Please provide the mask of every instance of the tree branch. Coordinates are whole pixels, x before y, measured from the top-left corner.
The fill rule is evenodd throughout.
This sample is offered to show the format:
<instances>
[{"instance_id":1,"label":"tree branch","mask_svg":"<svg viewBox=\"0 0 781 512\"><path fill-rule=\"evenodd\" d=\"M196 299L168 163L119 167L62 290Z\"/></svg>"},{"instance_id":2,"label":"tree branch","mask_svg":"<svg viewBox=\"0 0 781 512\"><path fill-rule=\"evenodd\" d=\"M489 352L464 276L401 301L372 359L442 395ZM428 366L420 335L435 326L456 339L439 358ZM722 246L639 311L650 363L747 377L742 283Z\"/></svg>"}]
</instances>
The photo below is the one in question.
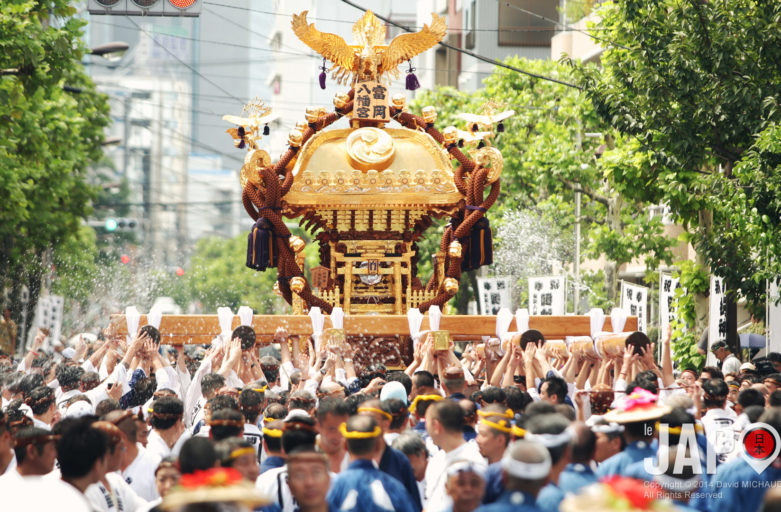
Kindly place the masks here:
<instances>
[{"instance_id":1,"label":"tree branch","mask_svg":"<svg viewBox=\"0 0 781 512\"><path fill-rule=\"evenodd\" d=\"M561 182L569 189L576 192L580 192L584 194L593 200L603 204L607 207L609 204L609 199L605 196L599 194L587 188L584 188L581 184L572 182L566 179Z\"/></svg>"}]
</instances>

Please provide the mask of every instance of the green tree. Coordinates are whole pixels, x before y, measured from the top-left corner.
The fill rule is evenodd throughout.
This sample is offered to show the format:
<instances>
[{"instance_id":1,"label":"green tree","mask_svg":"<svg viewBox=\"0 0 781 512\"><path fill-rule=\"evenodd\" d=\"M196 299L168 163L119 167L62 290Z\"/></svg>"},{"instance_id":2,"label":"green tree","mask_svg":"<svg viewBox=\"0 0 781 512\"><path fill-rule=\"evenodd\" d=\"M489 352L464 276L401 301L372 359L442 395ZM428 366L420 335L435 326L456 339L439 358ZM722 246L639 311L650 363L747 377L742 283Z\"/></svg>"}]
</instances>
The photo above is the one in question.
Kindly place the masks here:
<instances>
[{"instance_id":1,"label":"green tree","mask_svg":"<svg viewBox=\"0 0 781 512\"><path fill-rule=\"evenodd\" d=\"M84 21L73 17L76 11L67 0L8 0L0 3L0 69L4 70L0 79L0 194L3 200L0 204L0 286L12 288L14 300L23 283L29 287L33 306L40 289L42 276L50 271L53 261L84 256L85 266L93 256L94 243L85 245L71 242L85 239L79 225L89 212L94 190L84 180L88 165L101 159L103 128L108 124L108 106L106 96L97 93L80 62L86 50L81 40ZM11 305L14 316L18 319L19 305L15 300Z\"/></svg>"},{"instance_id":2,"label":"green tree","mask_svg":"<svg viewBox=\"0 0 781 512\"><path fill-rule=\"evenodd\" d=\"M260 272L247 268L245 264L247 247L246 233L228 240L217 238L208 238L199 240L186 273L187 293L188 300L200 302L202 311L212 313L216 312L217 307L224 306L230 307L235 311L242 305L250 306L259 314L281 313L289 310L287 304L273 294L272 289L276 279L276 269L269 269L264 272ZM314 244L307 244L314 249Z\"/></svg>"},{"instance_id":3,"label":"green tree","mask_svg":"<svg viewBox=\"0 0 781 512\"><path fill-rule=\"evenodd\" d=\"M504 156L501 196L488 215L493 225L498 226L505 211L517 210L519 205L533 210L571 235L575 223L574 208L576 191L583 193L581 216L585 254L595 257L604 256L606 261L603 271L604 281L601 297L593 297L601 304L614 304L617 297L619 267L635 259L644 259L648 268L656 269L660 261L669 261L672 242L665 235L659 218L650 219L646 207L652 203L641 197L628 198L615 187L613 176L617 155L626 155L625 140L619 137L596 114L590 102L574 89L558 84L539 80L501 67L484 80L484 88L471 95L445 88L419 94L412 109L428 105L437 105L439 127L453 125L466 128L455 116L460 112L479 112L483 104L490 100L516 112L505 124L505 131L497 134L494 143ZM506 63L540 74L566 80L573 79L570 67L549 61L532 61L510 57ZM586 134L602 134L592 138Z\"/></svg>"},{"instance_id":4,"label":"green tree","mask_svg":"<svg viewBox=\"0 0 781 512\"><path fill-rule=\"evenodd\" d=\"M765 290L764 278L773 273L767 262L756 253L762 231L747 228L764 224L749 202L750 198L740 187L767 188L764 175L750 174L742 184L735 173L736 165L754 143L755 136L779 119L777 104L781 88L781 31L777 30L781 14L781 3L744 0L724 0L719 2L626 0L604 4L600 11L601 20L598 25L600 37L613 42L602 55L602 69L578 66L578 75L598 114L623 134L634 139L634 145L645 154L624 172L615 174L615 184L628 199L667 203L679 222L686 227L702 264L725 279L731 303L728 324L732 328L728 340L737 346L734 302L743 295L754 313L761 316Z\"/></svg>"}]
</instances>

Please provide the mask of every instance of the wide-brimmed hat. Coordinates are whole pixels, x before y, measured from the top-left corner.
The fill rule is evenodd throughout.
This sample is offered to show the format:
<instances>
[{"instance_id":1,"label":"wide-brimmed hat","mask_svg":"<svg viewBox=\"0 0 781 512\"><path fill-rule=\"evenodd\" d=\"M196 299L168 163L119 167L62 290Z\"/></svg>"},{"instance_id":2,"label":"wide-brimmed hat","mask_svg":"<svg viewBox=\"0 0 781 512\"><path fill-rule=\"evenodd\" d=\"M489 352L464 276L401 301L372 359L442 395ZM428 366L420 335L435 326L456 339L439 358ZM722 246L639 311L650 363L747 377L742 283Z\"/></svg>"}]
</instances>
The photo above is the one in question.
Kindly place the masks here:
<instances>
[{"instance_id":1,"label":"wide-brimmed hat","mask_svg":"<svg viewBox=\"0 0 781 512\"><path fill-rule=\"evenodd\" d=\"M232 468L214 468L204 471L200 471L182 476L178 485L167 494L160 505L162 510L175 510L190 504L205 503L239 503L253 509L270 503L269 499L261 495L250 482L246 482L238 471Z\"/></svg>"},{"instance_id":2,"label":"wide-brimmed hat","mask_svg":"<svg viewBox=\"0 0 781 512\"><path fill-rule=\"evenodd\" d=\"M671 411L671 407L663 406L658 404L658 396L644 389L637 387L631 393L616 401L615 408L605 414L604 419L609 422L621 424L655 420Z\"/></svg>"}]
</instances>

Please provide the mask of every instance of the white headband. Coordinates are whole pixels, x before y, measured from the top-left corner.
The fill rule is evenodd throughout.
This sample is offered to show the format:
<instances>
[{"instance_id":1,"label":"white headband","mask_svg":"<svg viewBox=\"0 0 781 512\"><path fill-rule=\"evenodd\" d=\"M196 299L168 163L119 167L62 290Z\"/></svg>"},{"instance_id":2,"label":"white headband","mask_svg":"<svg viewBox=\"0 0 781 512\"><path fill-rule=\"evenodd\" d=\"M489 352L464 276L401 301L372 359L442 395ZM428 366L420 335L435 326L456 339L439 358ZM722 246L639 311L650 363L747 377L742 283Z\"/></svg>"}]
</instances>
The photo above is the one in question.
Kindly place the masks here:
<instances>
[{"instance_id":1,"label":"white headband","mask_svg":"<svg viewBox=\"0 0 781 512\"><path fill-rule=\"evenodd\" d=\"M448 477L454 476L463 473L469 472L474 473L483 479L485 479L485 472L486 468L482 465L474 463L470 461L461 460L449 465L446 470Z\"/></svg>"},{"instance_id":2,"label":"white headband","mask_svg":"<svg viewBox=\"0 0 781 512\"><path fill-rule=\"evenodd\" d=\"M696 490L701 484L701 480L700 475L695 475L689 479L681 479L665 474L655 475L652 479L664 489L671 492L690 492Z\"/></svg>"},{"instance_id":3,"label":"white headband","mask_svg":"<svg viewBox=\"0 0 781 512\"><path fill-rule=\"evenodd\" d=\"M527 432L524 438L525 440L534 441L542 445L547 448L553 448L569 442L573 436L569 428L558 434L534 434Z\"/></svg>"},{"instance_id":4,"label":"white headband","mask_svg":"<svg viewBox=\"0 0 781 512\"><path fill-rule=\"evenodd\" d=\"M537 463L528 463L516 460L507 451L501 460L501 466L510 476L526 480L537 480L545 478L549 475L552 465L550 455L547 450L544 450L544 460Z\"/></svg>"},{"instance_id":5,"label":"white headband","mask_svg":"<svg viewBox=\"0 0 781 512\"><path fill-rule=\"evenodd\" d=\"M608 424L592 425L591 430L595 433L614 434L623 433L625 429L623 425L620 425L616 423L606 423Z\"/></svg>"}]
</instances>

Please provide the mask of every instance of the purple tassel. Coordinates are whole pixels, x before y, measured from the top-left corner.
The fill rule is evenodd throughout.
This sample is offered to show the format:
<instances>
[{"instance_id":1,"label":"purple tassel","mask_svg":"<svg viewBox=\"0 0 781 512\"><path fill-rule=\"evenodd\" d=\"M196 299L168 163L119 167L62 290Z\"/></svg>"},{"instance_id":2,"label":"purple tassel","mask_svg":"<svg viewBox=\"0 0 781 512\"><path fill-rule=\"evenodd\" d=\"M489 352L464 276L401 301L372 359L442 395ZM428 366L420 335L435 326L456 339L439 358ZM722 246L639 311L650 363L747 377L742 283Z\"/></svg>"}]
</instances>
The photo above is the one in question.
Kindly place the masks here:
<instances>
[{"instance_id":1,"label":"purple tassel","mask_svg":"<svg viewBox=\"0 0 781 512\"><path fill-rule=\"evenodd\" d=\"M265 125L263 130L263 134L264 136L268 136L270 133L270 129L268 125Z\"/></svg>"},{"instance_id":2,"label":"purple tassel","mask_svg":"<svg viewBox=\"0 0 781 512\"><path fill-rule=\"evenodd\" d=\"M501 122L500 122L497 127L497 132L504 132L505 130L504 124Z\"/></svg>"},{"instance_id":3,"label":"purple tassel","mask_svg":"<svg viewBox=\"0 0 781 512\"><path fill-rule=\"evenodd\" d=\"M480 149L484 147L485 145L484 141L482 140L478 143L477 149Z\"/></svg>"},{"instance_id":4,"label":"purple tassel","mask_svg":"<svg viewBox=\"0 0 781 512\"><path fill-rule=\"evenodd\" d=\"M244 149L246 145L245 141L246 140L242 139L239 144L238 147L240 149Z\"/></svg>"},{"instance_id":5,"label":"purple tassel","mask_svg":"<svg viewBox=\"0 0 781 512\"><path fill-rule=\"evenodd\" d=\"M326 65L325 67L326 61L324 57L323 62L323 64L321 68L321 72L319 76L319 84L321 89L325 90L326 88Z\"/></svg>"},{"instance_id":6,"label":"purple tassel","mask_svg":"<svg viewBox=\"0 0 781 512\"><path fill-rule=\"evenodd\" d=\"M407 72L406 81L406 89L412 91L416 90L416 89L420 88L420 84L415 74L414 75L415 69L411 65L411 61L408 61L410 66Z\"/></svg>"},{"instance_id":7,"label":"purple tassel","mask_svg":"<svg viewBox=\"0 0 781 512\"><path fill-rule=\"evenodd\" d=\"M464 140L459 138L457 146L460 148L463 148L464 146Z\"/></svg>"}]
</instances>

